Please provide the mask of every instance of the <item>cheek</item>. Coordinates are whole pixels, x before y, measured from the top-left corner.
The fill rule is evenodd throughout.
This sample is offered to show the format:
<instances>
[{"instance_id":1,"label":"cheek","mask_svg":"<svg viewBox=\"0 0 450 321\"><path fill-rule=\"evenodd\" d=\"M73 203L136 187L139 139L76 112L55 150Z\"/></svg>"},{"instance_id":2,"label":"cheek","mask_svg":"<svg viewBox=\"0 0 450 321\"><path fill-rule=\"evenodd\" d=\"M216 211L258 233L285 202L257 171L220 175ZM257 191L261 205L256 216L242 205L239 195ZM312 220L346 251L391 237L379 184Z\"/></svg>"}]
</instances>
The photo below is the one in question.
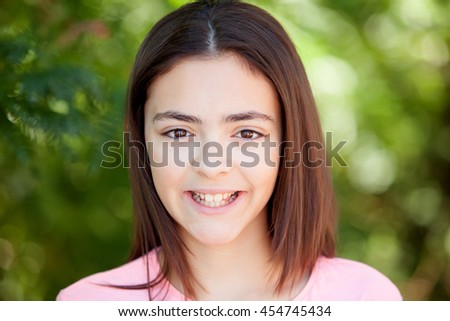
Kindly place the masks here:
<instances>
[{"instance_id":1,"label":"cheek","mask_svg":"<svg viewBox=\"0 0 450 321\"><path fill-rule=\"evenodd\" d=\"M232 154L235 166L238 166L247 170L250 172L259 172L269 174L275 171L275 177L278 170L280 160L279 155L279 141L259 141L257 142L246 142L234 149Z\"/></svg>"},{"instance_id":2,"label":"cheek","mask_svg":"<svg viewBox=\"0 0 450 321\"><path fill-rule=\"evenodd\" d=\"M246 175L251 182L252 180L252 184L255 188L263 190L264 189L273 189L273 187L277 178L278 172L278 166L265 165L264 163L256 167L246 169Z\"/></svg>"},{"instance_id":3,"label":"cheek","mask_svg":"<svg viewBox=\"0 0 450 321\"><path fill-rule=\"evenodd\" d=\"M147 153L151 166L157 168L164 168L168 167L172 168L176 170L176 167L180 168L184 168L189 164L193 154L192 150L194 150L195 143L185 142L187 141L178 142L163 140L147 140Z\"/></svg>"},{"instance_id":4,"label":"cheek","mask_svg":"<svg viewBox=\"0 0 450 321\"><path fill-rule=\"evenodd\" d=\"M171 145L170 142L164 141L154 141L147 144L147 152L151 166L151 171L156 190L165 207L169 206L177 188L181 186L182 180L186 167L180 166L177 165L178 161L183 161L184 156L182 150L177 153Z\"/></svg>"},{"instance_id":5,"label":"cheek","mask_svg":"<svg viewBox=\"0 0 450 321\"><path fill-rule=\"evenodd\" d=\"M152 167L151 169L153 180L157 194L165 208L169 214L175 221L179 221L179 209L181 205L179 197L179 187L181 186L183 173L178 171L176 167L172 169L169 165L165 167Z\"/></svg>"},{"instance_id":6,"label":"cheek","mask_svg":"<svg viewBox=\"0 0 450 321\"><path fill-rule=\"evenodd\" d=\"M266 142L265 144L258 141L258 145L250 143L246 145L245 144L237 151L235 156L237 160L234 166L239 166L240 171L242 172L251 183L256 190L271 194L278 174L280 160L279 155L278 142L274 142L270 145Z\"/></svg>"},{"instance_id":7,"label":"cheek","mask_svg":"<svg viewBox=\"0 0 450 321\"><path fill-rule=\"evenodd\" d=\"M173 193L173 187L178 185L177 176L175 172L168 169L168 167L152 167L151 170L154 183L157 192L160 198L166 206L168 200Z\"/></svg>"}]
</instances>

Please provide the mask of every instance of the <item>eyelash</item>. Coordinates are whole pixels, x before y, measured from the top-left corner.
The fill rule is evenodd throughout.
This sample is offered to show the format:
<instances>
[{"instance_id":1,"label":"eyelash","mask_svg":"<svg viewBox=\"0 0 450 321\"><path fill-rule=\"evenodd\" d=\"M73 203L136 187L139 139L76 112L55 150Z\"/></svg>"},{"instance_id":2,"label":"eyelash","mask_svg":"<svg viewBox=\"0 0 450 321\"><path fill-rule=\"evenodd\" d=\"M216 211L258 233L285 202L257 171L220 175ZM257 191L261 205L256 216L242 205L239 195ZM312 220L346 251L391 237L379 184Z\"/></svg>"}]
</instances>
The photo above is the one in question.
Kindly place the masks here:
<instances>
[{"instance_id":1,"label":"eyelash","mask_svg":"<svg viewBox=\"0 0 450 321\"><path fill-rule=\"evenodd\" d=\"M184 129L179 128L175 128L164 133L162 134L173 139L179 138L183 138L192 136L193 134L188 131ZM263 134L254 130L248 129L244 129L240 131L237 133L241 133L241 134L239 138L241 139L248 140L254 140L264 136ZM246 138L242 137L242 132L249 132L253 135L255 135L259 137L250 138ZM176 135L175 132L183 132L187 135L185 136L174 136Z\"/></svg>"},{"instance_id":2,"label":"eyelash","mask_svg":"<svg viewBox=\"0 0 450 321\"><path fill-rule=\"evenodd\" d=\"M188 131L184 129L179 128L175 128L175 129L170 130L162 134L169 137L173 139L178 138L182 138L192 136L192 134ZM188 133L191 135L183 136L175 136L175 132L179 131L178 132L182 131L186 133ZM171 136L170 133L173 133Z\"/></svg>"},{"instance_id":3,"label":"eyelash","mask_svg":"<svg viewBox=\"0 0 450 321\"><path fill-rule=\"evenodd\" d=\"M237 133L241 133L241 137L240 137L241 139L250 140L254 140L259 138L263 136L264 135L256 131L249 129L244 129L240 131ZM243 138L242 136L242 132L249 132L258 136L259 137L251 138Z\"/></svg>"}]
</instances>

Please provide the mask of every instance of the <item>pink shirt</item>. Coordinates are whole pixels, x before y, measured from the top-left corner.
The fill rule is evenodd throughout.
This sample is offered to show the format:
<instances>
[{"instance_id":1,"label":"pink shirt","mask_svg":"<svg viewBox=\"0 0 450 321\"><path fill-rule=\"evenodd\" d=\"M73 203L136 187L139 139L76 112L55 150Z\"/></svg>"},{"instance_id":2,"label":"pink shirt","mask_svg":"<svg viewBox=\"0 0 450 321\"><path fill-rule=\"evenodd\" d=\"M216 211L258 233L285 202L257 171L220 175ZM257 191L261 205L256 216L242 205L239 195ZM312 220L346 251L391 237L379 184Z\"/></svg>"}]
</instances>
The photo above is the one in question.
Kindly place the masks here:
<instances>
[{"instance_id":1,"label":"pink shirt","mask_svg":"<svg viewBox=\"0 0 450 321\"><path fill-rule=\"evenodd\" d=\"M319 301L334 300L402 300L402 296L396 286L386 277L378 271L368 265L346 259L320 257L317 262L306 285L294 300L315 300ZM115 269L91 275L77 282L62 290L57 296L57 300L82 300L129 301L148 300L148 290L127 290L104 286L105 285L131 285L147 283L145 260L141 257ZM172 300L179 301L185 299L182 293L169 284L167 289L161 285L152 291L155 300ZM150 278L153 279L158 273L160 269L155 250L149 252L149 262Z\"/></svg>"}]
</instances>

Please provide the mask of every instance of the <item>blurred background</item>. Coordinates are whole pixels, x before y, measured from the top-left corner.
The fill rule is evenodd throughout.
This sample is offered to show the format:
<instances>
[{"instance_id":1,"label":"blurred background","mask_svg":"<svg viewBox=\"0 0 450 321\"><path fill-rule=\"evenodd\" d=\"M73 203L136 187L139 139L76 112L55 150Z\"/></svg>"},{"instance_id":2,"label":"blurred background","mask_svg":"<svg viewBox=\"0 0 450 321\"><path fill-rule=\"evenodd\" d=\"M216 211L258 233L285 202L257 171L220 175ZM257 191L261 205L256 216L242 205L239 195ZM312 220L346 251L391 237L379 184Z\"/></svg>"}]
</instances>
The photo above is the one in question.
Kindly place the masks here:
<instances>
[{"instance_id":1,"label":"blurred background","mask_svg":"<svg viewBox=\"0 0 450 321\"><path fill-rule=\"evenodd\" d=\"M112 140L122 141L123 109L128 78L137 49L150 27L164 15L187 1L177 0L93 0L71 1L41 0L1 0L0 12L0 300L53 300L60 289L87 275L118 266L126 260L131 241L132 211L127 173L125 168L105 169L100 167L102 143ZM450 296L450 99L450 3L445 0L356 1L352 0L257 0L249 1L266 9L282 22L294 41L306 67L319 106L324 131L333 133L332 148L340 141L347 141L339 153L349 166L342 166L335 161L332 168L340 209L338 255L368 263L385 274L399 287L406 300L449 300Z\"/></svg>"}]
</instances>

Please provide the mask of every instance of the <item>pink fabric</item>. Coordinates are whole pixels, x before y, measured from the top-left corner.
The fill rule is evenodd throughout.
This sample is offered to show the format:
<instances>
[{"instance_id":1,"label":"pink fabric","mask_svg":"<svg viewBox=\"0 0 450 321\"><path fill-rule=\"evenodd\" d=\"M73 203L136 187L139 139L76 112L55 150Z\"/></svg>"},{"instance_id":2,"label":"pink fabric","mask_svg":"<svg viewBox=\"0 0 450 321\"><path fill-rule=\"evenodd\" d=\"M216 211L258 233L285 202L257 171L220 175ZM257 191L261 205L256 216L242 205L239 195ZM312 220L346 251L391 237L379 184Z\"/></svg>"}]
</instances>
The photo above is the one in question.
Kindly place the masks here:
<instances>
[{"instance_id":1,"label":"pink fabric","mask_svg":"<svg viewBox=\"0 0 450 321\"><path fill-rule=\"evenodd\" d=\"M401 294L392 282L382 274L373 268L362 263L340 258L329 258L321 257L317 262L306 285L300 293L294 300L332 300L402 300ZM131 285L147 283L147 276L144 258L139 258L120 267L104 272L95 274L76 282L59 293L56 300L117 301L125 300L129 301L148 300L148 290L127 290L110 287L104 285ZM155 300L181 301L185 299L182 293L169 284L167 288L162 285L152 291ZM150 279L154 278L160 269L155 250L148 254L149 261Z\"/></svg>"}]
</instances>

